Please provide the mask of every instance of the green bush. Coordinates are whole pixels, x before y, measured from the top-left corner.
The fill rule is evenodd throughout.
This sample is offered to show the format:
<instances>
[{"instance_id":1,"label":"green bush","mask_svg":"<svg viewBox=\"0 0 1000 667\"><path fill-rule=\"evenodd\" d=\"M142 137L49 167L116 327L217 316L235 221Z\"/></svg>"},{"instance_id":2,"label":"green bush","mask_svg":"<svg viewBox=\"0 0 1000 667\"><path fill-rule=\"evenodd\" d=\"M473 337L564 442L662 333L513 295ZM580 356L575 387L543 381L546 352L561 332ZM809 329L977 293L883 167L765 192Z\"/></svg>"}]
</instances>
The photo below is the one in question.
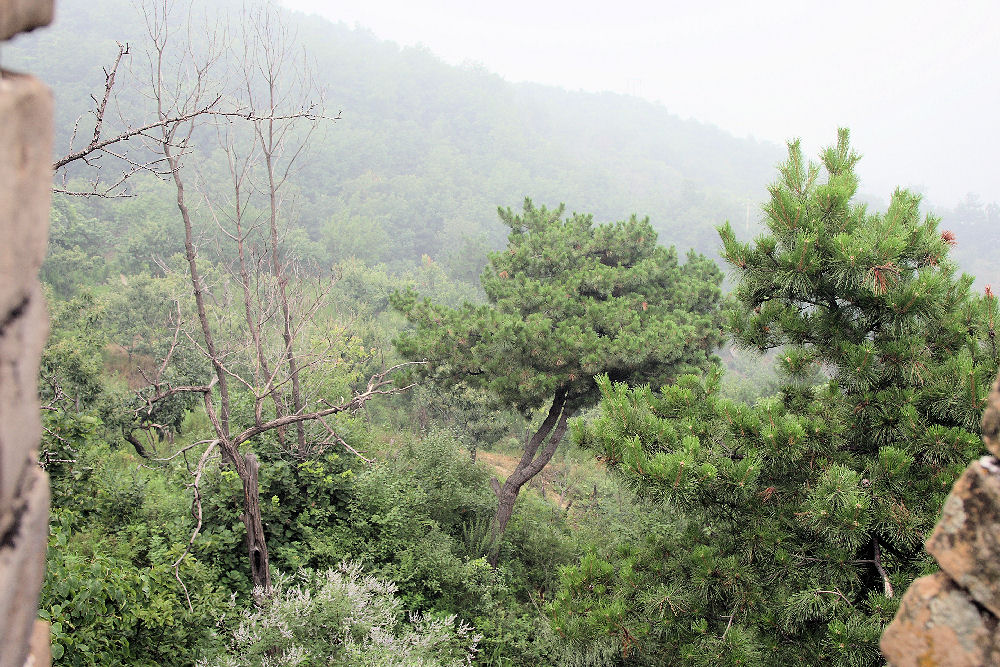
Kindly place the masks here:
<instances>
[{"instance_id":1,"label":"green bush","mask_svg":"<svg viewBox=\"0 0 1000 667\"><path fill-rule=\"evenodd\" d=\"M188 555L181 564L179 572L190 594L191 608L170 564L183 552L183 544L167 544L150 560L142 556L150 547L134 553L114 537L105 537L98 531L76 533L72 527L76 518L71 510L55 510L52 516L46 577L38 616L51 623L53 660L55 665L185 665L216 642L214 635L214 619L225 597L216 584L217 574Z\"/></svg>"},{"instance_id":2,"label":"green bush","mask_svg":"<svg viewBox=\"0 0 1000 667\"><path fill-rule=\"evenodd\" d=\"M480 638L470 625L451 616L411 613L403 622L404 608L393 582L368 574L363 576L360 564L344 564L321 573L302 571L293 579L276 573L274 579L274 595L243 611L234 605L233 610L238 621L230 632L226 655L214 662L203 661L202 665L216 664L228 667L268 665L306 665L335 664L347 667L457 667L471 664Z\"/></svg>"}]
</instances>

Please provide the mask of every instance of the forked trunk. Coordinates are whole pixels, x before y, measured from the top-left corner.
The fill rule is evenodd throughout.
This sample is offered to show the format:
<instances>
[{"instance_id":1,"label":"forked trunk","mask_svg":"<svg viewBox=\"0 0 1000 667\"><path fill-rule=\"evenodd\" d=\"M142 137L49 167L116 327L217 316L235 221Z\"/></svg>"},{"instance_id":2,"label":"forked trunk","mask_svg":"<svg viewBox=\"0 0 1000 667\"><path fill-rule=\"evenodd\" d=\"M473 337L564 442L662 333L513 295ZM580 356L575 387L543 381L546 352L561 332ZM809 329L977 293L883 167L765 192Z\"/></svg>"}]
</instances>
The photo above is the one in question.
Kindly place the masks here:
<instances>
[{"instance_id":1,"label":"forked trunk","mask_svg":"<svg viewBox=\"0 0 1000 667\"><path fill-rule=\"evenodd\" d=\"M499 540L505 532L508 524L512 516L517 497L520 489L507 484L498 486L493 486L498 499L498 507L491 530L491 552L488 560L494 567L498 564L499 552Z\"/></svg>"},{"instance_id":2,"label":"forked trunk","mask_svg":"<svg viewBox=\"0 0 1000 667\"><path fill-rule=\"evenodd\" d=\"M567 395L566 389L561 387L557 390L548 414L539 428L526 444L524 452L516 467L506 481L501 484L495 476L491 481L491 486L498 499L498 508L491 528L488 561L494 568L498 565L500 541L512 516L517 497L523 485L537 475L552 458L566 430L569 411L566 407ZM545 447L539 452L539 447L547 440Z\"/></svg>"}]
</instances>

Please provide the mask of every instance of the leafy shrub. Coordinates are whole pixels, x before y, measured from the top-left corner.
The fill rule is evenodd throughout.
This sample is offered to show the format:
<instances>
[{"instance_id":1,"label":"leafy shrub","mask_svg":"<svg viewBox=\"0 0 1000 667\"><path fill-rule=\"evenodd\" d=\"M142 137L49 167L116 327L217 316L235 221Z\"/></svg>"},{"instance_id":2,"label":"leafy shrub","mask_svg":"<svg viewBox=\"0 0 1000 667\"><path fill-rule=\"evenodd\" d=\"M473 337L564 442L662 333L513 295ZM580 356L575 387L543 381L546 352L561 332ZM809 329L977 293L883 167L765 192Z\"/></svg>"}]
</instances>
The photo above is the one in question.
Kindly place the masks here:
<instances>
[{"instance_id":1,"label":"leafy shrub","mask_svg":"<svg viewBox=\"0 0 1000 667\"><path fill-rule=\"evenodd\" d=\"M100 538L90 533L73 534L73 512L57 509L53 514L46 577L38 616L51 622L51 645L54 664L78 666L139 665L185 665L215 642L213 619L224 600L214 583L217 575L189 556L180 567L191 597L193 612L189 609L170 564L181 552L182 546L174 544L151 564L136 561L113 540Z\"/></svg>"},{"instance_id":2,"label":"leafy shrub","mask_svg":"<svg viewBox=\"0 0 1000 667\"><path fill-rule=\"evenodd\" d=\"M392 582L362 573L361 565L344 562L337 568L320 573L301 571L294 579L278 574L274 578L274 594L240 613L234 601L233 609L238 613L239 622L231 632L227 655L215 663L227 667L332 664L362 667L455 667L472 664L480 637L471 626L452 615L447 617L410 613L404 623L402 602L396 597L397 588Z\"/></svg>"}]
</instances>

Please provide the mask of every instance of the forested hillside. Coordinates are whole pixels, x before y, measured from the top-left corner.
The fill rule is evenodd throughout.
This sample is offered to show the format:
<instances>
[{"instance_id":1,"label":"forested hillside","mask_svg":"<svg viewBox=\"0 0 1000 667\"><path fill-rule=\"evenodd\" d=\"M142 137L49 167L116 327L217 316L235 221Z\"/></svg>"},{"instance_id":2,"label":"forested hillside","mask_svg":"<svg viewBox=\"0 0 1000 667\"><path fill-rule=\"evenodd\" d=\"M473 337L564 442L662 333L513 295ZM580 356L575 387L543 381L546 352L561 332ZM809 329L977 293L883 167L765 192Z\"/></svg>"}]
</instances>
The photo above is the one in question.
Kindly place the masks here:
<instances>
[{"instance_id":1,"label":"forested hillside","mask_svg":"<svg viewBox=\"0 0 1000 667\"><path fill-rule=\"evenodd\" d=\"M630 97L567 92L546 86L511 84L478 67L450 67L423 49L402 49L367 32L300 15L288 15L288 25L312 59L330 111L342 111L341 119L312 137L309 162L296 177L298 223L337 261L353 255L365 261L410 265L426 254L472 282L485 260L485 251L500 246L503 231L496 221L495 208L530 196L613 220L634 213L648 215L661 238L682 248L714 253L714 225L724 218L739 222L758 217L756 203L780 152L776 146L736 139L712 127L672 116L668 109ZM4 49L4 65L35 71L55 88L57 102L57 150L66 151L75 120L91 107L90 95L100 93L105 82L101 67L110 66L117 51L116 42L127 42L132 51L126 63L142 72L147 41L140 15L128 0L101 0L85 3L64 3L55 27ZM122 75L120 99L127 109L143 105ZM84 116L81 137L92 126Z\"/></svg>"},{"instance_id":2,"label":"forested hillside","mask_svg":"<svg viewBox=\"0 0 1000 667\"><path fill-rule=\"evenodd\" d=\"M668 242L716 256L714 227L721 219L757 228L762 191L782 153L778 146L736 138L712 126L672 115L668 108L623 95L573 92L532 84L512 84L478 66L450 67L422 48L401 48L362 29L290 12L286 21L313 59L331 111L342 111L341 120L313 138L311 159L297 179L299 223L334 261L354 255L365 261L409 266L424 254L444 263L452 275L474 283L488 250L500 246L503 232L493 216L495 208L530 195L539 201L560 202L609 220L637 213L649 216L656 231ZM57 99L57 152L67 152L75 120L83 116L82 128L90 128L85 112L105 81L101 70L113 61L118 41L132 46L131 64L141 72L147 38L139 12L128 0L101 0L62 5L57 26L4 48L4 65L37 72L53 85ZM959 237L958 256L961 266L977 276L980 284L1000 281L987 254L1000 246L990 212L995 206L971 195L956 208L934 207ZM135 91L122 87L124 105L136 104ZM222 11L238 9L238 3L214 3Z\"/></svg>"},{"instance_id":3,"label":"forested hillside","mask_svg":"<svg viewBox=\"0 0 1000 667\"><path fill-rule=\"evenodd\" d=\"M802 665L879 665L877 640L910 580L932 566L920 546L955 476L980 450L978 417L997 366L997 298L960 271L956 260L992 271L975 253L995 237L995 208L970 199L942 222L913 194L900 190L887 206L865 205L847 130L813 162L793 141L786 150L738 139L638 99L508 83L479 67L449 67L423 49L401 49L362 30L235 0L197 7L166 1L99 0L63 5L59 25L4 48L3 65L29 69L53 84L57 100L57 157L83 147L86 154L57 169L48 258L41 273L53 323L39 378L44 434L39 458L52 483L49 561L39 616L51 622L53 657L57 665ZM110 72L116 73L100 132L93 125ZM128 140L86 150L87 143L138 126Z\"/></svg>"}]
</instances>

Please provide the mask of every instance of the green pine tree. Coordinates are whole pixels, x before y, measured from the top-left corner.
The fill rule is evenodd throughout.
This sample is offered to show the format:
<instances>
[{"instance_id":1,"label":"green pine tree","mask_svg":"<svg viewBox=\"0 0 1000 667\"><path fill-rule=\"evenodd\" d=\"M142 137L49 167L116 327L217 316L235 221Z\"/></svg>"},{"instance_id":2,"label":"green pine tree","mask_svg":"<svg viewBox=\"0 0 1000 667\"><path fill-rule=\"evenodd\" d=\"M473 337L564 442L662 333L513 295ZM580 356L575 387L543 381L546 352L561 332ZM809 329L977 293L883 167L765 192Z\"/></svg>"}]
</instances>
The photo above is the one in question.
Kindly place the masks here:
<instances>
[{"instance_id":1,"label":"green pine tree","mask_svg":"<svg viewBox=\"0 0 1000 667\"><path fill-rule=\"evenodd\" d=\"M557 627L575 640L584 652L606 650L609 643L635 663L696 665L803 664L873 665L882 662L876 644L908 583L934 566L921 549L951 486L969 460L980 454L979 419L997 364L995 337L996 301L989 289L983 298L970 294L971 277L957 275L948 255L955 238L932 216L920 216L918 196L898 190L884 215L852 202L859 183L854 168L858 160L843 129L836 146L823 151L821 164L806 164L796 141L765 206L767 232L749 244L739 242L728 223L720 228L725 257L735 272L737 305L729 321L736 344L762 351L776 348L785 383L779 395L750 406L718 397L718 376L690 377L656 392L601 379L602 416L577 436L598 450L627 483L664 510L638 538L623 544L615 555L594 556L564 573L564 585L553 608ZM827 381L813 382L818 366Z\"/></svg>"},{"instance_id":2,"label":"green pine tree","mask_svg":"<svg viewBox=\"0 0 1000 667\"><path fill-rule=\"evenodd\" d=\"M415 327L398 338L397 347L408 359L428 361L420 373L444 388L462 384L489 392L501 402L527 415L547 407L544 419L529 441L515 470L504 482L492 481L499 505L493 528L494 538L504 533L520 489L548 463L567 429L568 417L598 400L595 376L602 373L621 383L666 382L683 373L707 368L715 363L714 351L721 342L719 306L721 274L713 262L693 253L680 265L675 250L660 246L648 220L634 217L612 224L594 225L591 215L565 215L565 208L537 208L527 199L522 213L500 208L500 219L511 229L506 249L492 254L481 279L489 304L450 308L421 299L412 291L394 294L393 303ZM499 554L491 553L494 565Z\"/></svg>"}]
</instances>

